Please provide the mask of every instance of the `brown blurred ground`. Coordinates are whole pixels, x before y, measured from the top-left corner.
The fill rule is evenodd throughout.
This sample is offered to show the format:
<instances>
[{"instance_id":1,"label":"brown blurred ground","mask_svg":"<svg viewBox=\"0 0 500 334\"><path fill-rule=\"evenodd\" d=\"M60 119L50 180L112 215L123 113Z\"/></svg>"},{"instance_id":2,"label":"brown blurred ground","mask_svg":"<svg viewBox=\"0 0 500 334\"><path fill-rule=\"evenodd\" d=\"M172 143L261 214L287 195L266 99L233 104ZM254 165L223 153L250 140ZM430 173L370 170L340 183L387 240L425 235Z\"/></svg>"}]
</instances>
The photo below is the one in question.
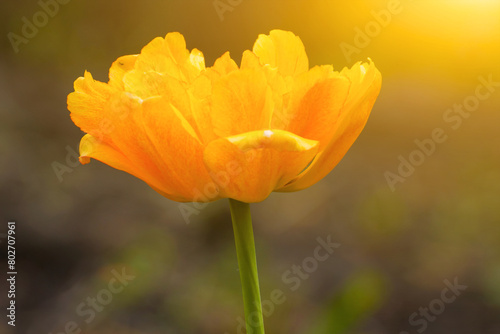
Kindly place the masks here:
<instances>
[{"instance_id":1,"label":"brown blurred ground","mask_svg":"<svg viewBox=\"0 0 500 334\"><path fill-rule=\"evenodd\" d=\"M74 167L59 180L53 169L54 161L66 165L67 150L76 150L82 134L72 123L65 105L74 80L88 69L97 80L106 81L109 64L121 55L136 53L150 40L174 30L184 34L189 48L202 49L208 66L227 49L238 62L244 49L250 49L258 34L277 28L291 30L303 39L311 65L332 64L338 69L370 56L383 74L383 88L364 132L334 172L313 187L299 193L275 194L253 207L263 299L268 299L273 289L283 290L287 299L266 318L267 333L354 333L358 334L415 333L424 326L410 323L408 318L421 307L437 306L446 280L466 285L467 289L426 325L425 333L500 333L500 137L499 132L500 86L455 130L442 118L448 109L474 95L480 76L500 82L500 3L496 1L401 1L402 12L391 16L389 23L348 59L342 54L340 43L355 45L356 27L362 30L375 19L373 15L388 8L388 1L233 1L221 20L212 1L119 1L93 2L73 0L63 6L16 54L6 36L10 31L20 35L24 16L30 19L42 8L36 1L1 2L0 7L1 44L0 69L0 233L4 233L7 220L17 221L18 307L18 333L60 333L73 320L84 333L237 333L238 319L243 314L238 274L227 201L212 203L186 225L176 204L161 197L137 179L96 162ZM392 192L383 173L397 173L400 155L407 159L417 147L414 141L428 139L435 128L442 128L448 138ZM293 291L282 279L283 273L313 254L318 239L329 236L341 246ZM113 272L124 270L135 278L91 319L76 312L78 306L107 288ZM0 333L10 332L2 313Z\"/></svg>"}]
</instances>

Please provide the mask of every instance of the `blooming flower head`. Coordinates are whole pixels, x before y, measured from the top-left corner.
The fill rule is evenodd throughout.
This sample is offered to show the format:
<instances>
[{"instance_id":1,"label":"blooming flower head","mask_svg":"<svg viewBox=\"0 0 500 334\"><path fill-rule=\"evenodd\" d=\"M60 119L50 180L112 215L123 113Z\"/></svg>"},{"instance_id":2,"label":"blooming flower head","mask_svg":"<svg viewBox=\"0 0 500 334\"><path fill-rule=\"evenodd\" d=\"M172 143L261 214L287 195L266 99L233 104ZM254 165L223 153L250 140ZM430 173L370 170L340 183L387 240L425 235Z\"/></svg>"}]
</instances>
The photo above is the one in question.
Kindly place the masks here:
<instances>
[{"instance_id":1,"label":"blooming flower head","mask_svg":"<svg viewBox=\"0 0 500 334\"><path fill-rule=\"evenodd\" d=\"M248 203L262 201L273 191L297 191L313 185L329 173L341 159L360 133L366 122L381 87L381 75L372 62L356 64L337 73L331 65L310 67L302 41L290 31L274 30L268 35L260 35L251 50L244 51L240 67L226 53L216 60L212 67L206 67L202 53L196 49L188 52L183 36L178 33L168 33L165 38L156 38L141 50L141 54L120 57L111 65L108 83L95 81L88 72L74 82L75 91L68 96L68 106L73 122L87 133L80 142L80 162L85 165L92 158L140 178L165 197L179 202L206 202L224 198L231 198Z\"/></svg>"}]
</instances>

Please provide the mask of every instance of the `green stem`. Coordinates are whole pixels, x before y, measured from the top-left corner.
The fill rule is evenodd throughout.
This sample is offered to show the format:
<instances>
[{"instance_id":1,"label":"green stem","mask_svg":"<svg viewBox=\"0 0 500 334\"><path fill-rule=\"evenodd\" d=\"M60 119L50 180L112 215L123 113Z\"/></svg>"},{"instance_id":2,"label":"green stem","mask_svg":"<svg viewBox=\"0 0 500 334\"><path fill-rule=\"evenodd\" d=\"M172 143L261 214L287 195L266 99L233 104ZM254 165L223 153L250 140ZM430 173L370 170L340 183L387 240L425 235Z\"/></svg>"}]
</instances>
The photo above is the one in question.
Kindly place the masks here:
<instances>
[{"instance_id":1,"label":"green stem","mask_svg":"<svg viewBox=\"0 0 500 334\"><path fill-rule=\"evenodd\" d=\"M255 246L252 225L250 210L250 205L233 199L229 199L238 261L243 294L245 317L247 333L252 334L265 334L262 310L259 283L257 268Z\"/></svg>"}]
</instances>

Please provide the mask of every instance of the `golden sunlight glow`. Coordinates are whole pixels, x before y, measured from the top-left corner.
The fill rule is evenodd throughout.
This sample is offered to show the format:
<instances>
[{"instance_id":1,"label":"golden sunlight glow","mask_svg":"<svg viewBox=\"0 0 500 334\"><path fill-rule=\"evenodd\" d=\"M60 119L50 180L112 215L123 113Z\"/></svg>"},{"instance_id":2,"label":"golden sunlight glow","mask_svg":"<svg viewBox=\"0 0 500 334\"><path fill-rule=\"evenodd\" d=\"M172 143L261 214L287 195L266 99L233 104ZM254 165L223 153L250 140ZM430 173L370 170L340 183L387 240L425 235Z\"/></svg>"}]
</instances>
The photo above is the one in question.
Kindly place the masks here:
<instances>
[{"instance_id":1,"label":"golden sunlight glow","mask_svg":"<svg viewBox=\"0 0 500 334\"><path fill-rule=\"evenodd\" d=\"M332 15L335 15L335 23L350 29L342 32L342 39L333 40L339 45L344 44L344 49L337 47L335 51L349 66L355 60L373 56L376 61L380 61L382 55L390 64L405 58L405 66L417 73L437 71L456 80L461 80L467 76L466 72L476 64L496 63L500 53L500 0L473 0L398 1L394 2L381 0L366 2L351 2L345 5L342 15L336 15L339 6L333 4L325 10L323 5L317 7L319 20L326 23L331 21ZM390 73L392 69L396 70L397 66L387 66L385 70ZM346 57L345 47L348 43L349 47ZM461 68L463 72L457 73L456 68ZM395 2L398 6L390 6Z\"/></svg>"},{"instance_id":2,"label":"golden sunlight glow","mask_svg":"<svg viewBox=\"0 0 500 334\"><path fill-rule=\"evenodd\" d=\"M451 37L455 40L472 37L487 38L492 35L499 33L500 19L500 1L496 0L468 1L446 1L424 2L415 5L412 9L408 11L408 21L421 31L439 35L444 32L447 37Z\"/></svg>"}]
</instances>

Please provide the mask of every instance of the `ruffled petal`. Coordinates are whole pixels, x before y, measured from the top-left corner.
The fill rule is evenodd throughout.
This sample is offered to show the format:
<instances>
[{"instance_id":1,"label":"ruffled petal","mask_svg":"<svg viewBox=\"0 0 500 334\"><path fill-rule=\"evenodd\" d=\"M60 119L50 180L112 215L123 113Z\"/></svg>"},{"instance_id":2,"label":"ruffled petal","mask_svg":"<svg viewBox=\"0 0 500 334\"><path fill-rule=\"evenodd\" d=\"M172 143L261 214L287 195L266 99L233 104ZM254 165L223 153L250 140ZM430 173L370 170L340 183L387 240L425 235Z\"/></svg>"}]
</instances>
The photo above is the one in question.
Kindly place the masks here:
<instances>
[{"instance_id":1,"label":"ruffled petal","mask_svg":"<svg viewBox=\"0 0 500 334\"><path fill-rule=\"evenodd\" d=\"M261 64L268 64L273 67L277 67L279 72L284 76L295 76L307 71L309 68L308 59L302 42L299 37L290 32L281 30L272 30L269 35L260 34L254 45L253 52L259 57Z\"/></svg>"},{"instance_id":2,"label":"ruffled petal","mask_svg":"<svg viewBox=\"0 0 500 334\"><path fill-rule=\"evenodd\" d=\"M116 89L104 83L94 80L92 76L89 72L85 72L84 76L77 79L74 84L75 91L69 94L67 100L68 107L72 121L84 132L92 134L101 139L107 136L106 128L109 126L109 117L108 102L112 96L118 92Z\"/></svg>"},{"instance_id":3,"label":"ruffled petal","mask_svg":"<svg viewBox=\"0 0 500 334\"><path fill-rule=\"evenodd\" d=\"M124 85L125 90L143 99L146 99L150 97L159 96L169 100L172 105L178 110L179 110L185 119L196 129L197 127L191 111L191 101L187 90L181 82L170 76L155 72L144 72L136 70L132 70L125 75L123 79L125 86Z\"/></svg>"},{"instance_id":4,"label":"ruffled petal","mask_svg":"<svg viewBox=\"0 0 500 334\"><path fill-rule=\"evenodd\" d=\"M354 142L362 130L368 119L370 112L381 89L381 75L370 59L370 63L357 63L350 69L344 69L340 74L347 77L351 82L351 87L345 104L335 125L331 130L335 134L325 149L319 153L309 167L294 180L277 191L296 191L307 188L320 180L328 174L339 162Z\"/></svg>"},{"instance_id":5,"label":"ruffled petal","mask_svg":"<svg viewBox=\"0 0 500 334\"><path fill-rule=\"evenodd\" d=\"M135 64L135 68L147 72L151 71L169 75L176 79L186 83L191 83L200 73L205 67L203 54L198 50L194 49L191 53L186 49L186 44L183 36L179 33L168 33L165 38L156 38L143 48Z\"/></svg>"},{"instance_id":6,"label":"ruffled petal","mask_svg":"<svg viewBox=\"0 0 500 334\"><path fill-rule=\"evenodd\" d=\"M280 130L260 130L220 139L211 142L204 151L204 160L214 180L218 184L221 197L227 197L250 203L262 201L274 190L286 184L303 170L317 154L318 142L300 137L288 132Z\"/></svg>"},{"instance_id":7,"label":"ruffled petal","mask_svg":"<svg viewBox=\"0 0 500 334\"><path fill-rule=\"evenodd\" d=\"M224 76L234 71L238 70L238 67L234 60L231 57L229 52L225 52L224 54L215 61L213 66L206 70L206 74L210 77L213 82L214 80L214 74L217 74L218 78Z\"/></svg>"},{"instance_id":8,"label":"ruffled petal","mask_svg":"<svg viewBox=\"0 0 500 334\"><path fill-rule=\"evenodd\" d=\"M218 137L215 133L212 124L211 110L212 100L211 96L213 84L230 73L238 70L238 66L230 56L229 52L226 52L214 62L214 66L208 68L197 77L189 88L189 92L191 103L192 116L200 137L200 138L205 145Z\"/></svg>"},{"instance_id":9,"label":"ruffled petal","mask_svg":"<svg viewBox=\"0 0 500 334\"><path fill-rule=\"evenodd\" d=\"M112 65L109 71L109 80L108 84L113 87L123 90L124 89L123 76L128 72L134 69L135 64L138 55L129 55L123 56L118 58Z\"/></svg>"},{"instance_id":10,"label":"ruffled petal","mask_svg":"<svg viewBox=\"0 0 500 334\"><path fill-rule=\"evenodd\" d=\"M119 153L123 156L127 157L128 161L133 162L131 169L135 175L154 187L162 190L171 197L168 197L179 201L182 197L178 196L173 190L165 187L167 178L161 168L162 162L150 142L147 134L143 129L141 125L142 105L143 101L138 97L127 92L122 92L114 95L106 102L104 118L100 128L89 131L97 141L96 147L92 150L85 146L85 155L82 156L83 162L88 162L88 157L94 157L87 152L110 152L109 148ZM116 160L105 159L102 154L98 156L100 161L109 164L116 164ZM123 168L121 169L130 172L130 170Z\"/></svg>"},{"instance_id":11,"label":"ruffled petal","mask_svg":"<svg viewBox=\"0 0 500 334\"><path fill-rule=\"evenodd\" d=\"M197 76L201 71L205 69L205 61L203 53L199 50L195 48L191 51L191 52L189 56L189 61L194 67L194 69L191 69L192 73L190 73L191 80Z\"/></svg>"},{"instance_id":12,"label":"ruffled petal","mask_svg":"<svg viewBox=\"0 0 500 334\"><path fill-rule=\"evenodd\" d=\"M193 82L189 89L192 94L198 98L201 99L208 97L212 94L212 90L213 84L219 80L223 77L234 71L238 70L238 66L230 56L229 52L226 52L225 54L217 59L212 67L208 68L199 75Z\"/></svg>"}]
</instances>

